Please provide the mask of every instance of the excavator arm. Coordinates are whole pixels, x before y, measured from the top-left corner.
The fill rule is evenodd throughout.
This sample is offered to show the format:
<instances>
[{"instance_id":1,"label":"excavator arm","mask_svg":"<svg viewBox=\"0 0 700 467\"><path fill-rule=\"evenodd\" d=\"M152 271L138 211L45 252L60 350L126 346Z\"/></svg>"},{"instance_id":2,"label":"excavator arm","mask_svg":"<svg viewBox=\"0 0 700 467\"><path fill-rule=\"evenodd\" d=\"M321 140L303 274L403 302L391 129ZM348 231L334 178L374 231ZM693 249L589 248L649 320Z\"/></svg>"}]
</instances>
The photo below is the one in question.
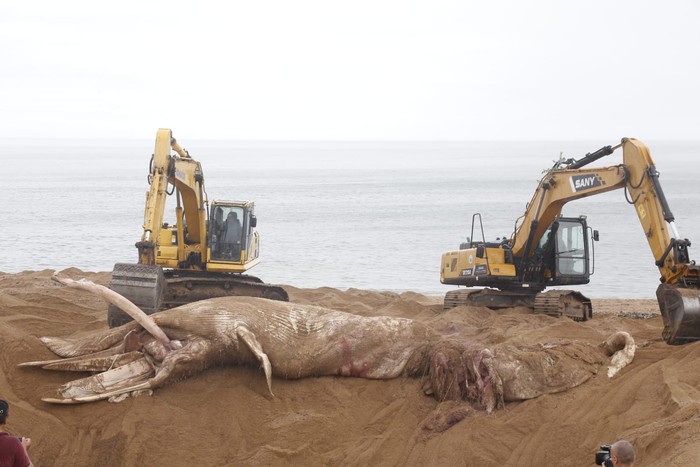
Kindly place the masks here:
<instances>
[{"instance_id":1,"label":"excavator arm","mask_svg":"<svg viewBox=\"0 0 700 467\"><path fill-rule=\"evenodd\" d=\"M139 252L139 264L156 265L155 258L156 243L160 235L168 190L168 186L173 186L177 191L176 224L178 228L178 238L185 240L178 242L179 250L178 258L184 260L184 247L185 243L198 244L202 243L206 237L206 200L204 188L204 178L200 163L192 159L186 151L182 149L173 137L170 129L158 129L155 148L151 164L149 176L150 188L146 196L142 239L136 245ZM177 155L171 155L171 150L175 151Z\"/></svg>"},{"instance_id":2,"label":"excavator arm","mask_svg":"<svg viewBox=\"0 0 700 467\"><path fill-rule=\"evenodd\" d=\"M660 184L658 174L647 147L638 141L631 139L623 139L625 164L629 167L630 177L628 188L630 196L661 275L660 279L661 283L657 289L656 294L664 326L662 337L668 344L680 344L700 340L700 267L690 260L688 249L691 244L689 240L680 237L675 225L675 220Z\"/></svg>"},{"instance_id":3,"label":"excavator arm","mask_svg":"<svg viewBox=\"0 0 700 467\"><path fill-rule=\"evenodd\" d=\"M624 147L624 164L630 174L627 189L629 196L629 202L633 204L644 233L655 259L655 263L661 274L661 282L669 284L677 284L693 276L697 282L697 272L692 272L694 264L690 261L688 251L690 240L680 238L675 225L675 220L659 181L659 175L647 147L635 139L624 138L622 143Z\"/></svg>"}]
</instances>

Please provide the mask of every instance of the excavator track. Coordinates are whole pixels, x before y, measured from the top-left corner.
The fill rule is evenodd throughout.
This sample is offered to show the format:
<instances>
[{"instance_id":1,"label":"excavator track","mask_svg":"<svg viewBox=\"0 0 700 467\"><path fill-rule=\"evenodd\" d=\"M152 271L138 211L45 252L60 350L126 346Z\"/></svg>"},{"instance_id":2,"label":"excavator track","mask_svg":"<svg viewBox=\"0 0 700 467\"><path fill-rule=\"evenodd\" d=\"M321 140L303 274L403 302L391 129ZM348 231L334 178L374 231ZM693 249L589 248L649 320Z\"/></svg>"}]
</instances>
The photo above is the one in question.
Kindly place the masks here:
<instances>
[{"instance_id":1,"label":"excavator track","mask_svg":"<svg viewBox=\"0 0 700 467\"><path fill-rule=\"evenodd\" d=\"M552 316L566 316L576 321L585 321L592 318L592 305L590 299L577 292L569 290L551 290L538 294L535 298L534 311Z\"/></svg>"},{"instance_id":2,"label":"excavator track","mask_svg":"<svg viewBox=\"0 0 700 467\"><path fill-rule=\"evenodd\" d=\"M119 263L115 265L109 288L126 297L139 307L147 314L193 302L207 299L228 296L245 296L265 298L273 300L288 301L288 293L280 286L267 284L255 276L236 274L163 270L160 266ZM110 304L108 308L108 324L110 328L119 326L131 321L131 317L115 306Z\"/></svg>"},{"instance_id":3,"label":"excavator track","mask_svg":"<svg viewBox=\"0 0 700 467\"><path fill-rule=\"evenodd\" d=\"M534 300L537 292L525 291L503 291L487 288L481 289L459 289L448 292L445 296L443 310L447 310L461 305L472 306L481 306L493 309L509 308L513 307L522 306L530 308L534 308Z\"/></svg>"},{"instance_id":4,"label":"excavator track","mask_svg":"<svg viewBox=\"0 0 700 467\"><path fill-rule=\"evenodd\" d=\"M504 291L493 289L486 288L482 289L459 289L448 292L445 296L443 310L447 310L461 305L472 306L482 306L494 309L510 308L520 306L532 309L537 313L541 313L553 316L566 316L576 321L584 321L592 317L592 306L590 300L578 292L567 290L555 290L539 293L535 290L517 291Z\"/></svg>"}]
</instances>

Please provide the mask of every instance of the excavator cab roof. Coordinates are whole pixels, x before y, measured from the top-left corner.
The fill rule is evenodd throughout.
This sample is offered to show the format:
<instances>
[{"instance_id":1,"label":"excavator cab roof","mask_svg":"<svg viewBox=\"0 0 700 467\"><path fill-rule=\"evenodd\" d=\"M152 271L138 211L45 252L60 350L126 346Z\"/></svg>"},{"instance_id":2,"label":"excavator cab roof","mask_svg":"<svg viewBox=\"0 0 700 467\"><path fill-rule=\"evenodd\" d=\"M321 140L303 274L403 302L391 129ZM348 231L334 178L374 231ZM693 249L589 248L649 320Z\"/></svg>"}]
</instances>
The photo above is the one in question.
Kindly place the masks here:
<instances>
[{"instance_id":1,"label":"excavator cab roof","mask_svg":"<svg viewBox=\"0 0 700 467\"><path fill-rule=\"evenodd\" d=\"M215 200L211 202L211 207L218 206L232 206L249 207L254 206L254 202L252 201L237 201L219 200Z\"/></svg>"}]
</instances>

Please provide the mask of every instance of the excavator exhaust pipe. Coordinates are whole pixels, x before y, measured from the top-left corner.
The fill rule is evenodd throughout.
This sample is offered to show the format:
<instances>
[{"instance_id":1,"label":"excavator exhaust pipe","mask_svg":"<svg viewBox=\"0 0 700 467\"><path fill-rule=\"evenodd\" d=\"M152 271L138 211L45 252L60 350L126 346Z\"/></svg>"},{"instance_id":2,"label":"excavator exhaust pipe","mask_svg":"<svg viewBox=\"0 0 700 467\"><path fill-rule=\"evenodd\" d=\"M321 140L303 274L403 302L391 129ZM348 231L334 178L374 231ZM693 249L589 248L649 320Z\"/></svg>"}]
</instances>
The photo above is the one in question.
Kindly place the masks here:
<instances>
[{"instance_id":1,"label":"excavator exhaust pipe","mask_svg":"<svg viewBox=\"0 0 700 467\"><path fill-rule=\"evenodd\" d=\"M657 289L656 294L664 326L662 337L669 345L682 344L700 340L700 289L675 287L667 284L661 284Z\"/></svg>"}]
</instances>

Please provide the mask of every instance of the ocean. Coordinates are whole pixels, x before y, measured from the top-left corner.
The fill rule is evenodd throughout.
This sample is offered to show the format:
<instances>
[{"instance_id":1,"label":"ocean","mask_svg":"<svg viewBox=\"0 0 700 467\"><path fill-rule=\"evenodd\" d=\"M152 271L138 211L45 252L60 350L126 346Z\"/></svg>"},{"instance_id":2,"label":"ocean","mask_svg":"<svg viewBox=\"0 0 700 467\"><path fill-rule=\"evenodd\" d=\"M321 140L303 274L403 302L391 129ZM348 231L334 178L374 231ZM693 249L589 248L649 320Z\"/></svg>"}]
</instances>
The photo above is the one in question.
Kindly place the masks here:
<instances>
[{"instance_id":1,"label":"ocean","mask_svg":"<svg viewBox=\"0 0 700 467\"><path fill-rule=\"evenodd\" d=\"M323 287L368 289L441 295L454 288L439 283L440 254L455 249L470 235L472 214L481 213L486 240L509 235L528 204L543 172L561 155L577 158L617 141L486 142L256 142L192 140L179 142L203 167L209 200L255 200L261 243L262 263L249 271L267 282L305 288ZM33 140L1 139L0 154L4 169L2 217L4 235L0 271L10 273L31 270L77 268L87 271L111 271L115 262L136 262L135 243L141 236L149 160L154 140ZM562 213L570 216L587 215L589 224L601 234L595 245L595 271L589 284L575 288L591 298L654 298L659 274L632 205L627 204L622 189L567 204ZM700 141L647 141L681 237L700 243L700 191L697 180L700 173ZM622 149L590 166L614 165L621 162ZM174 211L168 211L165 220L174 222ZM691 259L700 257L691 245Z\"/></svg>"}]
</instances>

